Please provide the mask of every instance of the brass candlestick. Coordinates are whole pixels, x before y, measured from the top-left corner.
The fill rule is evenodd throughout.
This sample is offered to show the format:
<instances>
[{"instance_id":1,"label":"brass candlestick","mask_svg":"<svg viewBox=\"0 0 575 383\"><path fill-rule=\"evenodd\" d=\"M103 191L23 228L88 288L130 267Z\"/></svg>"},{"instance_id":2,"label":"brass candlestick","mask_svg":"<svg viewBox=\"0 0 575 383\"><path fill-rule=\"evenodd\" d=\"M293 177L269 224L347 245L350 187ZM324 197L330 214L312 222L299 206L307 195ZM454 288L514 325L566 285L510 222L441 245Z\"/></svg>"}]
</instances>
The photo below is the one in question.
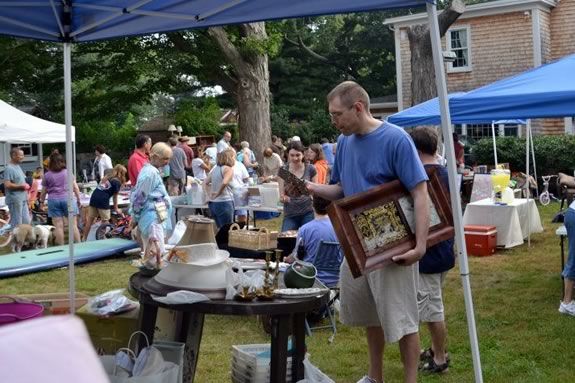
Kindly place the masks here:
<instances>
[{"instance_id":1,"label":"brass candlestick","mask_svg":"<svg viewBox=\"0 0 575 383\"><path fill-rule=\"evenodd\" d=\"M266 265L264 278L264 282L262 287L258 293L258 299L265 300L269 300L273 299L274 291L272 281L270 281L270 263L272 252L270 251L266 251L265 261Z\"/></svg>"}]
</instances>

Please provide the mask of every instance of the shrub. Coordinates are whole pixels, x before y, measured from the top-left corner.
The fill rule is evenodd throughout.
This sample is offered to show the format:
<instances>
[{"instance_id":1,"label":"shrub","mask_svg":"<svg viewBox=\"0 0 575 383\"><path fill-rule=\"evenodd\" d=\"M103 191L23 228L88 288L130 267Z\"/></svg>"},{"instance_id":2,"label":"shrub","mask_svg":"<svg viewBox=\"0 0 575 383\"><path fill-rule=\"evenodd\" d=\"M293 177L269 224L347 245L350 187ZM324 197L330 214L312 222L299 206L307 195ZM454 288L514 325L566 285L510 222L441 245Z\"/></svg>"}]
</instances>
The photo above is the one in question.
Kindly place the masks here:
<instances>
[{"instance_id":1,"label":"shrub","mask_svg":"<svg viewBox=\"0 0 575 383\"><path fill-rule=\"evenodd\" d=\"M556 174L562 172L572 174L575 167L575 136L559 135L561 136L535 136L533 142L537 172L538 176ZM526 158L525 147L526 143L524 138L508 137L498 137L496 140L498 159L499 163L508 162L513 171L524 171ZM473 161L478 164L493 164L494 162L492 138L479 140L471 149Z\"/></svg>"}]
</instances>

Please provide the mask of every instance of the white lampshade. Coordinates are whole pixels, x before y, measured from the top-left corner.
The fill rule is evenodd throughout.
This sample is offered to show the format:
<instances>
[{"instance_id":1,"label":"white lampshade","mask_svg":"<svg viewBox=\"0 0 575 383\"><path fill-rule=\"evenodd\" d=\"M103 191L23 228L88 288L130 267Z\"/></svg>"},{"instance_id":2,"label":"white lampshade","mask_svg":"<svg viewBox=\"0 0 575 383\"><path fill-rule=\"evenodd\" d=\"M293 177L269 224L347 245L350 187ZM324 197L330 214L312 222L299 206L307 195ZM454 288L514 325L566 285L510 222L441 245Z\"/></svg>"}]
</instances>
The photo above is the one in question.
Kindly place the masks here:
<instances>
[{"instance_id":1,"label":"white lampshade","mask_svg":"<svg viewBox=\"0 0 575 383\"><path fill-rule=\"evenodd\" d=\"M177 126L176 128L178 133L182 133L183 130L181 126Z\"/></svg>"},{"instance_id":2,"label":"white lampshade","mask_svg":"<svg viewBox=\"0 0 575 383\"><path fill-rule=\"evenodd\" d=\"M173 133L173 132L177 131L177 129L175 125L171 124L170 124L168 128L168 131Z\"/></svg>"}]
</instances>

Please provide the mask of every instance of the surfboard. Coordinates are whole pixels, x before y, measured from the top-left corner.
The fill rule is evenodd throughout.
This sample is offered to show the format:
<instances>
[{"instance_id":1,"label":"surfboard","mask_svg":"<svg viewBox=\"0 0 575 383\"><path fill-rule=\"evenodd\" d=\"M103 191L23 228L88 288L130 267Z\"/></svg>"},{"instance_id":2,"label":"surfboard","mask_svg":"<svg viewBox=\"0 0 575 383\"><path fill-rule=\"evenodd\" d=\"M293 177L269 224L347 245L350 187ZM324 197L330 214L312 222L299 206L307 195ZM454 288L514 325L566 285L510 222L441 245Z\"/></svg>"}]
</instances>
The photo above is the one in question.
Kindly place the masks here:
<instances>
[{"instance_id":1,"label":"surfboard","mask_svg":"<svg viewBox=\"0 0 575 383\"><path fill-rule=\"evenodd\" d=\"M68 245L63 245L39 249L28 250L17 253L13 253L4 255L0 255L0 278L15 276L34 272L69 266L69 250ZM139 245L134 241L116 238L102 240L91 241L75 244L74 251L75 264L85 263L101 259L122 253L126 250L135 248Z\"/></svg>"}]
</instances>

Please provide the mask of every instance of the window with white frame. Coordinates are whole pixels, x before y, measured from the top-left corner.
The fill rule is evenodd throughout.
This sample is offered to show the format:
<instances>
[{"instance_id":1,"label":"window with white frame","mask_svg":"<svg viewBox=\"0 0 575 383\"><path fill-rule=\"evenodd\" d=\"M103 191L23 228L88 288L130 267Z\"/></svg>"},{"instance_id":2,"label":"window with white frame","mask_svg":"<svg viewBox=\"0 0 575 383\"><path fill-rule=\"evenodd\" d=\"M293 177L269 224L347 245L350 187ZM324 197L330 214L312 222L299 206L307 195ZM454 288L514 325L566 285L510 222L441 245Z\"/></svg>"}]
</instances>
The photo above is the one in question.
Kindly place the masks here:
<instances>
[{"instance_id":1,"label":"window with white frame","mask_svg":"<svg viewBox=\"0 0 575 383\"><path fill-rule=\"evenodd\" d=\"M472 68L471 63L471 51L470 26L464 26L451 29L447 32L446 37L447 41L446 41L448 49L455 54L455 61L448 63L448 71L452 72L471 71Z\"/></svg>"},{"instance_id":2,"label":"window with white frame","mask_svg":"<svg viewBox=\"0 0 575 383\"><path fill-rule=\"evenodd\" d=\"M38 156L38 145L36 144L11 144L11 148L18 147L22 150L24 154L25 160L30 160L37 156Z\"/></svg>"}]
</instances>

